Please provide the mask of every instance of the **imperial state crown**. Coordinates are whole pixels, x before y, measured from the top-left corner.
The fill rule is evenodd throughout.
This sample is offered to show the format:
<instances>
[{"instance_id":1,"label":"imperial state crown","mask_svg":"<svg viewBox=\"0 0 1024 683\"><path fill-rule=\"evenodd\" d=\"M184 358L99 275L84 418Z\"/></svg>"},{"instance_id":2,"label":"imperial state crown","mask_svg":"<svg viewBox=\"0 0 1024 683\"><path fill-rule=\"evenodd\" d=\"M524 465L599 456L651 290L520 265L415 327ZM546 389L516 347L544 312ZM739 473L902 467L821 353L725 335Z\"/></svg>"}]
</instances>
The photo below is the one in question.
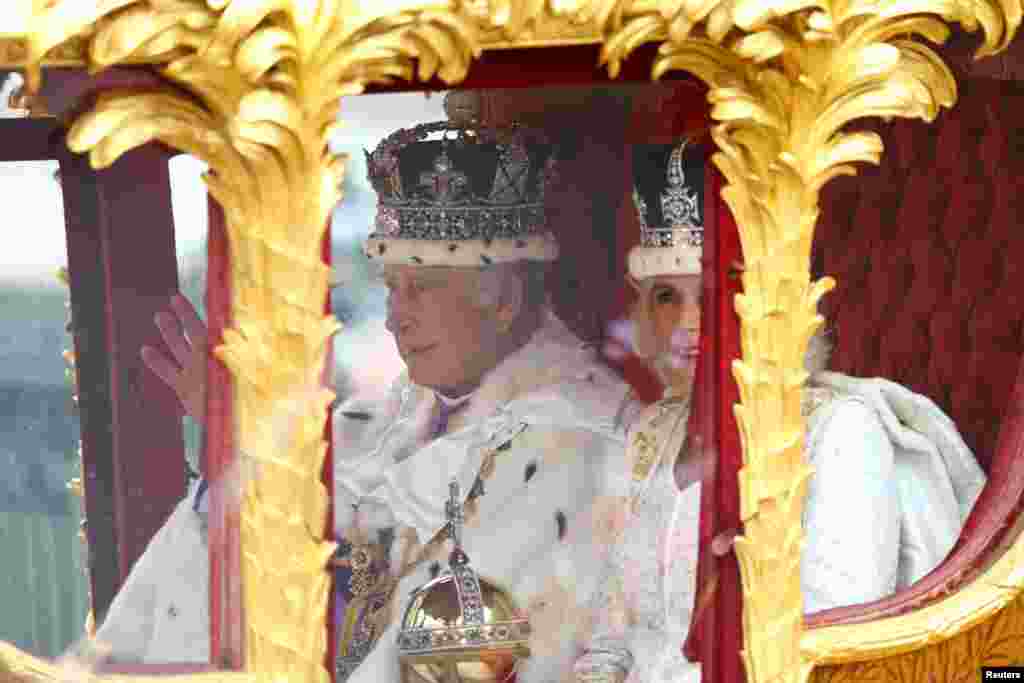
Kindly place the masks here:
<instances>
[{"instance_id":1,"label":"imperial state crown","mask_svg":"<svg viewBox=\"0 0 1024 683\"><path fill-rule=\"evenodd\" d=\"M554 147L542 131L516 126L497 128L477 125L472 113L452 103L448 121L424 124L397 131L386 138L366 158L369 179L379 199L374 227L363 248L368 258L379 263L437 266L484 267L494 263L526 260L551 261L558 257L558 245L547 225L545 197L555 173Z\"/></svg>"}]
</instances>

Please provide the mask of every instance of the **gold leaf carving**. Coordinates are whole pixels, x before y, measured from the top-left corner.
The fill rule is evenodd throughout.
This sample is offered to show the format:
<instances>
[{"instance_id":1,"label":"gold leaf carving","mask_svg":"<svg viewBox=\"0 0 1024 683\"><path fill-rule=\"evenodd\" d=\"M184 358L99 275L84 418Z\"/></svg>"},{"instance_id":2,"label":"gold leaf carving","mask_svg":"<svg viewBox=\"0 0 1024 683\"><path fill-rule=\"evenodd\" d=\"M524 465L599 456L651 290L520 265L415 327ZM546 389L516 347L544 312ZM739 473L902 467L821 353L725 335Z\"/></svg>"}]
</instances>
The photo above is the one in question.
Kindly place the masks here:
<instances>
[{"instance_id":1,"label":"gold leaf carving","mask_svg":"<svg viewBox=\"0 0 1024 683\"><path fill-rule=\"evenodd\" d=\"M817 303L835 284L830 278L811 281L808 260L821 187L833 176L854 173L854 162L878 163L883 145L877 135L845 131L848 123L867 116L932 118L957 95L950 72L923 40L942 42L950 21L985 33L979 56L1005 48L1021 24L1021 0L478 0L440 5L412 0L350 2L329 0L109 0L105 3L60 3L36 13L27 45L28 84L37 86L42 64L76 41L94 68L133 62L159 63L163 76L185 89L106 94L72 127L69 142L103 167L134 146L156 139L207 160L209 191L225 208L232 262L233 326L218 353L233 373L239 440L248 479L241 502L247 666L259 679L325 681L326 560L334 546L323 538L327 496L319 480L325 446L320 435L331 393L317 388L327 341L337 324L321 316L328 276L319 256L328 215L338 198L345 161L327 150L341 95L360 93L367 84L415 78L458 83L484 47L602 42L602 57L614 77L629 54L645 42L660 42L653 76L684 69L708 82L718 150L713 159L728 181L723 193L739 225L745 262L744 291L734 301L742 324L742 357L732 365L742 400L735 408L745 456L739 482L744 535L735 542L744 581L744 657L750 682L804 681L816 660L836 654L831 635L803 649L799 571L802 501L810 471L803 460L803 355L809 338L821 324ZM1019 571L1000 574L1009 584L980 584L959 609L984 612L1020 591ZM967 620L941 636L975 644ZM919 648L927 642L913 635L886 646ZM967 660L946 658L952 668Z\"/></svg>"},{"instance_id":2,"label":"gold leaf carving","mask_svg":"<svg viewBox=\"0 0 1024 683\"><path fill-rule=\"evenodd\" d=\"M94 675L89 671L76 668L74 664L57 664L28 654L7 643L0 641L0 683L60 683L72 680L80 681L84 683L141 683L154 681L154 677L124 675ZM208 672L188 675L188 683L251 683L251 678L248 673L230 672Z\"/></svg>"},{"instance_id":3,"label":"gold leaf carving","mask_svg":"<svg viewBox=\"0 0 1024 683\"><path fill-rule=\"evenodd\" d=\"M274 0L229 3L194 0L139 0L98 19L88 52L94 67L170 56L161 73L194 95L190 99L171 89L101 95L92 110L75 121L68 142L76 151L88 151L95 167L106 167L129 149L156 140L195 155L210 164L205 178L211 194L224 207L232 265L233 323L217 353L232 372L244 482L241 507L246 666L263 678L300 675L303 680L327 680L325 619L330 579L325 567L335 545L325 540L327 493L319 479L326 447L322 439L323 421L333 394L317 388L328 342L337 324L322 314L329 276L320 256L329 214L338 200L345 161L330 154L326 139L335 126L340 94L360 92L366 83L413 77L460 81L479 50L474 22L455 13L431 9L414 10L352 22L334 2L302 3ZM32 43L40 60L59 26Z\"/></svg>"},{"instance_id":4,"label":"gold leaf carving","mask_svg":"<svg viewBox=\"0 0 1024 683\"><path fill-rule=\"evenodd\" d=\"M1020 4L944 6L921 3L850 4L744 0L730 4L662 4L612 27L602 53L613 75L634 47L653 38L663 39L654 68L655 79L670 70L688 70L709 84L713 118L720 122L711 132L719 151L712 157L728 183L721 193L737 220L746 268L742 277L745 291L734 302L741 321L742 358L732 364L742 400L735 408L743 449L743 466L738 476L744 535L735 540L744 592L744 661L749 681L805 681L814 661L801 654L803 624L799 569L803 537L801 520L806 484L812 472L803 460L804 424L800 409L802 386L807 377L802 361L808 340L824 321L817 313L818 300L836 285L831 278L810 281L810 249L822 185L837 175L855 173L853 162L878 163L883 145L876 134L844 132L848 123L864 117L914 117L929 121L956 100L953 75L931 49L911 36L942 43L949 30L935 15L973 27L976 19L986 29L986 49L1004 45L1020 24Z\"/></svg>"},{"instance_id":5,"label":"gold leaf carving","mask_svg":"<svg viewBox=\"0 0 1024 683\"><path fill-rule=\"evenodd\" d=\"M908 653L864 662L822 667L814 670L812 677L813 683L871 683L875 682L910 683L917 681L938 681L953 683L970 683L979 680L981 666L1004 666L1024 664L1024 597L1020 597L992 617L944 641L916 649Z\"/></svg>"}]
</instances>

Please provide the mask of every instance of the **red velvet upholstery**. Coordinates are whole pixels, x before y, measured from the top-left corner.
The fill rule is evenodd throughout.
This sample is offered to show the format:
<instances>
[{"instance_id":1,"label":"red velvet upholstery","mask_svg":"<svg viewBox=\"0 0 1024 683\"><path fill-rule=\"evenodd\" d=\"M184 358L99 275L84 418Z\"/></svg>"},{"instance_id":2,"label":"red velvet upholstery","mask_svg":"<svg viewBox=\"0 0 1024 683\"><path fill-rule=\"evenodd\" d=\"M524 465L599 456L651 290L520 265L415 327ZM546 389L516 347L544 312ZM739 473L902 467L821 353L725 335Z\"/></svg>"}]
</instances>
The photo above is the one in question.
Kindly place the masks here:
<instances>
[{"instance_id":1,"label":"red velvet upholstery","mask_svg":"<svg viewBox=\"0 0 1024 683\"><path fill-rule=\"evenodd\" d=\"M863 621L912 609L957 586L984 562L1015 515L1024 487L1024 414L1024 375L1017 376L1024 344L1024 291L1020 285L1024 276L1024 202L1020 195L1020 178L1024 176L1024 117L1024 88L1011 82L976 80L962 84L958 105L929 127L917 122L898 121L878 127L886 144L882 166L864 168L857 178L836 180L824 190L822 216L815 238L814 270L837 277L840 286L823 304L824 313L832 319L837 338L831 369L857 376L883 376L930 397L951 416L990 478L953 553L940 567L912 587L888 599L871 604L822 612L807 619L810 626Z\"/></svg>"},{"instance_id":2,"label":"red velvet upholstery","mask_svg":"<svg viewBox=\"0 0 1024 683\"><path fill-rule=\"evenodd\" d=\"M507 125L514 122L542 128L561 146L559 172L549 205L549 222L562 246L552 290L555 310L583 338L593 342L603 339L608 322L627 315L633 298L624 278L628 249L639 241L639 228L631 201L627 143L669 141L686 131L701 127L706 118L703 87L681 80L668 85L632 85L497 89L480 91L482 121L489 125ZM645 400L659 398L661 390L635 359L625 360L627 375Z\"/></svg>"},{"instance_id":3,"label":"red velvet upholstery","mask_svg":"<svg viewBox=\"0 0 1024 683\"><path fill-rule=\"evenodd\" d=\"M1019 145L1024 136L1024 90L995 82L963 84L959 103L930 127L917 122L898 121L880 127L886 147L881 167L863 167L858 177L835 180L823 192L823 209L815 240L815 269L838 278L839 286L824 300L824 311L834 322L837 346L830 367L857 376L884 376L929 396L951 415L984 468L988 467L1022 350L1024 314L1024 235L1020 234L1024 206L1019 193L1024 161Z\"/></svg>"}]
</instances>

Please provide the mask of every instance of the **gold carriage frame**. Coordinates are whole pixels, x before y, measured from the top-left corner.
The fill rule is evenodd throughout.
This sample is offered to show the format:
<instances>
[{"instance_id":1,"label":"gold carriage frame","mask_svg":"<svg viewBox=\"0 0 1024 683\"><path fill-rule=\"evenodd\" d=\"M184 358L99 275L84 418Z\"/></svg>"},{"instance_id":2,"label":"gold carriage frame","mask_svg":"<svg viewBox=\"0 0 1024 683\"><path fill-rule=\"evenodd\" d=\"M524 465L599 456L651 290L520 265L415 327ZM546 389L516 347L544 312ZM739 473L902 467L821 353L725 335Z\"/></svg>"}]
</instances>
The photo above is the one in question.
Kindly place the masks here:
<instances>
[{"instance_id":1,"label":"gold carriage frame","mask_svg":"<svg viewBox=\"0 0 1024 683\"><path fill-rule=\"evenodd\" d=\"M802 498L811 470L801 457L805 425L800 411L805 345L822 322L817 301L836 284L830 277L811 282L810 252L822 185L838 175L855 174L854 162L879 163L883 143L872 133L842 131L848 122L865 117L932 119L956 101L956 81L941 59L920 39L943 44L950 32L946 22L985 32L978 58L1006 49L1021 25L1021 0L822 0L818 2L775 0L362 0L14 0L14 26L0 36L0 66L26 69L30 88L39 87L42 66L156 65L171 87L144 93L107 91L74 123L67 140L74 152L89 152L94 166L104 168L129 149L156 139L208 162L207 186L224 210L230 248L233 326L216 352L233 373L239 449L268 472L243 493L241 523L246 671L191 674L194 679L325 683L327 564L334 545L316 532L326 528L327 493L319 479L326 447L321 430L331 395L324 390L299 403L301 426L283 451L268 435L268 419L280 402L315 384L336 322L322 315L329 277L320 255L329 215L338 199L346 160L330 154L327 142L339 116L339 98L392 79L432 79L458 85L482 50L601 43L602 60L615 78L624 59L643 43L659 43L652 76L685 69L709 85L717 165L728 183L722 193L738 223L746 268L735 304L742 326L742 358L732 364L742 400L735 408L743 445L740 500L745 534L735 542L743 581L744 658L749 683L805 682L814 666L877 659L947 642L1010 605L1024 590L1024 538L1018 538L983 574L953 594L908 614L865 623L804 630L799 584ZM8 647L0 649L0 672L57 677L39 661ZM981 662L936 651L933 674Z\"/></svg>"}]
</instances>

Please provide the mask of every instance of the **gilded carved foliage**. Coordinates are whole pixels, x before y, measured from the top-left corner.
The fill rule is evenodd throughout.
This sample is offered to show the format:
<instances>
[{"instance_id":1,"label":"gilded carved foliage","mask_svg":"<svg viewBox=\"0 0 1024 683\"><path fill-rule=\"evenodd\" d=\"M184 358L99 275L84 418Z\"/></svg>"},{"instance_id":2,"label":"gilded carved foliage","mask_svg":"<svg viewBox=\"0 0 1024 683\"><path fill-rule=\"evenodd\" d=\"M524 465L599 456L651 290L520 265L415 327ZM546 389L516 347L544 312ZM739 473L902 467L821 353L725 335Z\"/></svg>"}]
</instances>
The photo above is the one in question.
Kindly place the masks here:
<instances>
[{"instance_id":1,"label":"gilded carved foliage","mask_svg":"<svg viewBox=\"0 0 1024 683\"><path fill-rule=\"evenodd\" d=\"M93 67L149 61L192 96L172 89L106 94L73 127L68 141L102 167L135 146L157 139L209 162L209 191L225 208L233 268L233 326L218 352L234 374L240 447L250 476L241 501L247 667L263 679L324 680L324 624L328 584L325 562L334 545L324 540L326 494L319 480L325 445L320 437L329 392L315 389L334 322L321 316L328 276L319 256L327 219L338 198L344 160L331 156L326 141L335 128L339 95L360 93L367 83L435 76L454 85L484 47L602 41L604 58L614 76L629 53L645 42L661 42L653 76L683 68L709 83L718 152L713 159L726 177L725 197L739 225L745 262L744 291L735 302L742 324L743 357L732 366L742 394L736 410L745 454L740 480L744 535L735 542L744 584L744 655L750 681L804 681L814 663L801 656L802 607L799 589L802 499L810 470L803 462L801 400L804 349L821 322L816 304L835 282L809 279L810 248L821 186L837 175L854 173L853 162L878 162L883 145L875 134L843 131L852 120L868 116L932 118L956 99L955 83L940 59L917 38L939 43L947 37L946 21L985 31L981 55L1005 48L1021 23L1021 0L682 0L471 0L428 4L419 0L108 0L104 3L62 3L38 13L28 47L30 85L39 81L38 65L53 51L88 34L88 56Z\"/></svg>"},{"instance_id":2,"label":"gilded carved foliage","mask_svg":"<svg viewBox=\"0 0 1024 683\"><path fill-rule=\"evenodd\" d=\"M0 641L0 683L65 683L76 680L80 683L153 683L154 677L126 675L96 676L82 664L87 663L87 658L54 662L32 656L7 643ZM188 675L188 683L248 683L251 679L248 674L235 672L208 672Z\"/></svg>"},{"instance_id":3,"label":"gilded carved foliage","mask_svg":"<svg viewBox=\"0 0 1024 683\"><path fill-rule=\"evenodd\" d=\"M223 346L215 350L233 373L240 469L220 484L239 491L246 666L254 677L325 681L326 634L323 627L330 581L324 567L335 545L322 537L327 524L327 494L319 478L324 456L323 421L332 393L318 388L327 343L337 323L323 316L328 274L320 256L327 218L337 199L344 166L327 152L323 131L333 123L334 111L324 111L322 85L303 74L303 60L313 59L331 22L302 34L291 29L305 18L278 12L269 2L258 8L237 3L224 9L195 2L135 3L99 24L90 46L90 57L101 67L141 55L176 54L162 69L163 76L188 88L193 99L168 89L137 93L106 93L71 128L68 141L73 150L89 151L93 164L102 168L133 147L156 139L199 157L211 166L205 178L211 194L224 208L232 263L233 327L225 332Z\"/></svg>"},{"instance_id":4,"label":"gilded carved foliage","mask_svg":"<svg viewBox=\"0 0 1024 683\"><path fill-rule=\"evenodd\" d=\"M1004 47L1020 25L1021 3L935 6L924 3L773 3L751 2L663 3L641 15L611 20L603 52L613 74L629 51L647 41L665 38L654 66L654 77L676 68L690 71L709 83L713 117L720 123L712 132L719 150L713 159L728 181L722 193L738 223L745 262L744 291L735 302L742 325L742 358L732 365L742 400L735 408L743 445L744 465L740 473L740 502L745 534L735 542L744 587L744 661L750 681L805 680L814 662L801 657L802 609L799 581L803 496L811 471L802 458L804 425L800 412L802 386L807 377L802 363L808 340L823 322L817 311L818 300L836 284L830 277L812 283L808 270L820 188L834 176L855 173L854 162L879 163L882 141L873 133L842 131L854 119L872 116L934 119L940 106L952 106L956 95L955 79L936 54L913 36L937 43L946 40L949 30L939 18L986 30L982 54Z\"/></svg>"},{"instance_id":5,"label":"gilded carved foliage","mask_svg":"<svg viewBox=\"0 0 1024 683\"><path fill-rule=\"evenodd\" d=\"M987 620L940 643L901 655L859 663L838 665L816 669L812 676L812 683L908 683L920 681L933 681L945 683L972 683L979 680L981 666L1021 665L1024 661L1024 596L1018 599Z\"/></svg>"},{"instance_id":6,"label":"gilded carved foliage","mask_svg":"<svg viewBox=\"0 0 1024 683\"><path fill-rule=\"evenodd\" d=\"M156 139L205 160L211 167L205 178L211 195L224 207L232 262L233 324L217 352L233 374L241 467L223 485L239 488L240 504L246 667L257 677L326 681L326 621L329 578L325 565L335 545L322 537L327 524L327 494L320 480L324 455L323 420L333 395L318 386L335 320L322 317L329 273L320 258L329 214L339 199L344 160L329 153L327 141L337 122L339 95L359 93L366 82L406 78L460 80L478 51L470 19L448 11L415 9L355 17L339 2L153 0L116 0L96 17L58 6L41 19L29 42L32 59L38 59L95 18L88 54L94 68L144 61L162 62L161 75L189 91L189 98L170 88L101 94L94 108L74 123L68 141L76 151L88 151L94 166L105 167L132 148Z\"/></svg>"}]
</instances>

